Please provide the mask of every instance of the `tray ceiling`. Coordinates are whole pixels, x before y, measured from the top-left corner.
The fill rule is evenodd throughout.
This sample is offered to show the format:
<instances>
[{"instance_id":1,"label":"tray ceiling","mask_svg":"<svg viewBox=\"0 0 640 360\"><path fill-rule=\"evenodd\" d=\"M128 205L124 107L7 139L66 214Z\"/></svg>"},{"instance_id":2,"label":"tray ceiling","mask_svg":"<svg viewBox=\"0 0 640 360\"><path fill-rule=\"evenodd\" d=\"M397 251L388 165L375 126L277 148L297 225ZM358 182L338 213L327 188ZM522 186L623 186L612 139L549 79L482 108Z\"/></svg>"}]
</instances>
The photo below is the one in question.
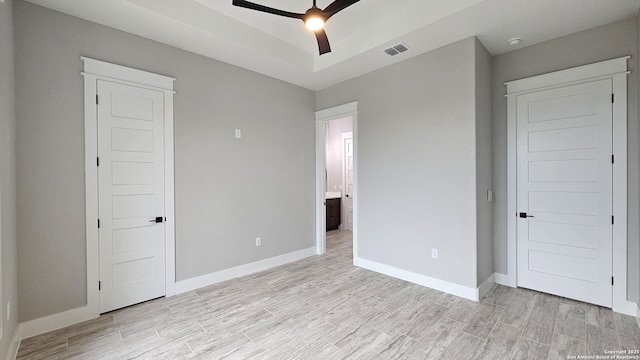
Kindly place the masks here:
<instances>
[{"instance_id":1,"label":"tray ceiling","mask_svg":"<svg viewBox=\"0 0 640 360\"><path fill-rule=\"evenodd\" d=\"M493 56L518 48L508 46L507 41L515 36L522 37L521 47L635 16L640 6L640 0L397 0L362 0L336 15L326 24L326 31L332 46L332 52L319 57L315 39L301 21L253 11L232 6L229 0L26 0L36 4L245 68L313 90L317 90L471 36L477 36ZM263 5L301 13L311 6L313 0L252 0ZM392 57L382 51L401 42L407 44L411 50ZM333 0L317 0L318 7L325 8Z\"/></svg>"}]
</instances>

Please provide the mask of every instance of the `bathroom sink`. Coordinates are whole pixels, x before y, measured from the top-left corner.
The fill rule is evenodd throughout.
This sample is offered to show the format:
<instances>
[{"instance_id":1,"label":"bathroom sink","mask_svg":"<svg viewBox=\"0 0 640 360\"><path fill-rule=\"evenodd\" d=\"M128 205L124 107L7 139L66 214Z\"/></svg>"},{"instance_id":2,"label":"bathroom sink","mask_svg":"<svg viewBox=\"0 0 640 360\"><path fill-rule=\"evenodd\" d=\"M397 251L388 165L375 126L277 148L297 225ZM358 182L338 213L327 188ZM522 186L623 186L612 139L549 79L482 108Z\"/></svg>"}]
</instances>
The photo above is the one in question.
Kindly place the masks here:
<instances>
[{"instance_id":1,"label":"bathroom sink","mask_svg":"<svg viewBox=\"0 0 640 360\"><path fill-rule=\"evenodd\" d=\"M325 194L325 198L328 199L341 198L342 194L341 195L341 191L334 191L332 192L326 192Z\"/></svg>"}]
</instances>

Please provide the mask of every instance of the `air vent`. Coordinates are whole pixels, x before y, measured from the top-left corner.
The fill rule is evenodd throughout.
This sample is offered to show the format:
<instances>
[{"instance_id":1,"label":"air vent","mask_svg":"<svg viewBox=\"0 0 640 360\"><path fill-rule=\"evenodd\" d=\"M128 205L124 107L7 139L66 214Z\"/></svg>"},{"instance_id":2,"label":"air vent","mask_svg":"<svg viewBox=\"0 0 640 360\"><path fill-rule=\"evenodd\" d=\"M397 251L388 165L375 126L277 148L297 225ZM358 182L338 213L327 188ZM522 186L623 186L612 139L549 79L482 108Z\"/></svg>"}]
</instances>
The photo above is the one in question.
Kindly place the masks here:
<instances>
[{"instance_id":1,"label":"air vent","mask_svg":"<svg viewBox=\"0 0 640 360\"><path fill-rule=\"evenodd\" d=\"M395 56L396 55L406 51L410 49L409 48L406 44L402 43L396 45L384 50L384 52L391 56Z\"/></svg>"}]
</instances>

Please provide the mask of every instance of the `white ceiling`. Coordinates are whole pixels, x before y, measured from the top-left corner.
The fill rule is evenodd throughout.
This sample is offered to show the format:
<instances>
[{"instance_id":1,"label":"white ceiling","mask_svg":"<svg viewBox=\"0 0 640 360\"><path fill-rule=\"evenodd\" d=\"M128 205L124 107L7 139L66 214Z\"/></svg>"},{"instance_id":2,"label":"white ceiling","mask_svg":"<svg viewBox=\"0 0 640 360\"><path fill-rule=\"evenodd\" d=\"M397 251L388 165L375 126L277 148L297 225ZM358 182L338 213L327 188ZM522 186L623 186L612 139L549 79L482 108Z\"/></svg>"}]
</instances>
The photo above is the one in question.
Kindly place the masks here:
<instances>
[{"instance_id":1,"label":"white ceiling","mask_svg":"<svg viewBox=\"0 0 640 360\"><path fill-rule=\"evenodd\" d=\"M315 38L299 20L272 15L232 6L229 0L26 0L33 3L229 63L314 90L318 90L365 73L406 59L471 36L477 36L491 54L496 55L561 36L635 16L640 6L640 0L362 0L332 17L325 26L333 51L319 57ZM302 13L311 6L313 0L251 0L256 3L289 11ZM411 50L391 58L382 51L400 42L407 44ZM520 47L509 47L506 41L516 36L524 38ZM318 7L325 8L333 0L317 0Z\"/></svg>"}]
</instances>

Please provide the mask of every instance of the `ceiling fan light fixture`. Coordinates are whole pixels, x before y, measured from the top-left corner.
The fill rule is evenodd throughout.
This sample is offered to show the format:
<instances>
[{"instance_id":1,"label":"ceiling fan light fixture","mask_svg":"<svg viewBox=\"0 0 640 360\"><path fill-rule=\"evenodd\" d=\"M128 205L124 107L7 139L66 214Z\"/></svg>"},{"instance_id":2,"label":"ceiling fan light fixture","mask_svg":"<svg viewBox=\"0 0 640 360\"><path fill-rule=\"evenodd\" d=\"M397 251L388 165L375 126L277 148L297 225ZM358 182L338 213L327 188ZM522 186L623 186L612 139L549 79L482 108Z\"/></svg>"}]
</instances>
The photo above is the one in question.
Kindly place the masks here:
<instances>
[{"instance_id":1,"label":"ceiling fan light fixture","mask_svg":"<svg viewBox=\"0 0 640 360\"><path fill-rule=\"evenodd\" d=\"M312 31L316 31L324 28L324 20L320 18L316 17L311 17L313 18L308 18L305 22L306 28Z\"/></svg>"},{"instance_id":2,"label":"ceiling fan light fixture","mask_svg":"<svg viewBox=\"0 0 640 360\"><path fill-rule=\"evenodd\" d=\"M305 24L308 30L315 32L324 28L325 21L323 12L319 8L313 7L308 10L305 14L304 19Z\"/></svg>"},{"instance_id":3,"label":"ceiling fan light fixture","mask_svg":"<svg viewBox=\"0 0 640 360\"><path fill-rule=\"evenodd\" d=\"M313 32L318 44L319 56L331 52L331 48L323 25L332 17L339 12L361 0L335 0L324 9L319 9L316 5L316 0L313 0L313 4L311 8L304 13L296 13L269 7L245 0L232 0L232 4L236 6L280 16L296 19L303 21L308 29Z\"/></svg>"}]
</instances>

